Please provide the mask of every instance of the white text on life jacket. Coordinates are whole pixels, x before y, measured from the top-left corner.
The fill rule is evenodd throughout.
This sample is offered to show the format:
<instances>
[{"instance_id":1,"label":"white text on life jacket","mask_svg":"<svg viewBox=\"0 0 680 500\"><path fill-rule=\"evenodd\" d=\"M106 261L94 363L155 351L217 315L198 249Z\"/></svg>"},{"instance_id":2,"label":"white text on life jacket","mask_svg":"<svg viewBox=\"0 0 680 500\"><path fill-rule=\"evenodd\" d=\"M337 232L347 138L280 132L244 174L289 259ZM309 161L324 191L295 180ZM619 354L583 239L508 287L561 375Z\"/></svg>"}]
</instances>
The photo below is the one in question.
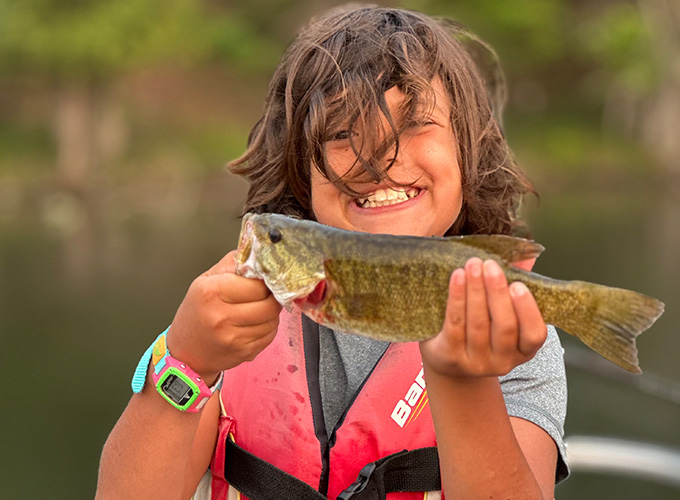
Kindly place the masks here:
<instances>
[{"instance_id":1,"label":"white text on life jacket","mask_svg":"<svg viewBox=\"0 0 680 500\"><path fill-rule=\"evenodd\" d=\"M403 399L398 401L391 415L392 419L401 427L403 427L407 421L414 407L421 397L425 388L424 373L422 367L414 382L409 389Z\"/></svg>"}]
</instances>

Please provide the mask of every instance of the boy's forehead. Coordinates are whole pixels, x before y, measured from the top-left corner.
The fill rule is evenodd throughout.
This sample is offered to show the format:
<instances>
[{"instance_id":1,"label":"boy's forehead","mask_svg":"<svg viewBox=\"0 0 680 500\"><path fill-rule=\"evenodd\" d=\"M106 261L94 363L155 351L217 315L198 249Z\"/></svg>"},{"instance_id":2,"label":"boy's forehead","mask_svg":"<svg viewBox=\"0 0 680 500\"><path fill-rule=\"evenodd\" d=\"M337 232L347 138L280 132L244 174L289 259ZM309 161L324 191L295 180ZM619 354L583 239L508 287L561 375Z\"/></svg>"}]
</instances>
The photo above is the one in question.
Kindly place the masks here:
<instances>
[{"instance_id":1,"label":"boy's forehead","mask_svg":"<svg viewBox=\"0 0 680 500\"><path fill-rule=\"evenodd\" d=\"M450 111L452 101L448 91L443 84L441 78L437 76L427 84L423 91L417 92L416 99L417 106L414 111L431 111L445 113ZM384 93L385 101L389 107L393 112L411 100L410 96L402 90L400 82L388 88ZM331 107L339 106L344 107L351 92L346 86L341 92L335 94L328 99L328 104Z\"/></svg>"},{"instance_id":2,"label":"boy's forehead","mask_svg":"<svg viewBox=\"0 0 680 500\"><path fill-rule=\"evenodd\" d=\"M440 78L438 77L429 82L429 87L426 91L419 94L417 100L416 112L436 112L448 114L451 106L451 99ZM398 106L409 98L399 87L395 86L385 91L385 98L387 103L390 108Z\"/></svg>"}]
</instances>

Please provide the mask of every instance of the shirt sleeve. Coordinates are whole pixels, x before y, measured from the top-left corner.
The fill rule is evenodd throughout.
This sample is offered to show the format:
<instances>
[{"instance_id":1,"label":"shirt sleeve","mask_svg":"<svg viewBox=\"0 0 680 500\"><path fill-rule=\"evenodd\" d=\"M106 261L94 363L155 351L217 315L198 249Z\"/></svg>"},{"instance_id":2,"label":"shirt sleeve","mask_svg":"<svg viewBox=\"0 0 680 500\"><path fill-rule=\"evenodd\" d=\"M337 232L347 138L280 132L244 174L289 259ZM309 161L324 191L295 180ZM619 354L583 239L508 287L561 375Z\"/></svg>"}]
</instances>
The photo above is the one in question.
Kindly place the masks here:
<instances>
[{"instance_id":1,"label":"shirt sleeve","mask_svg":"<svg viewBox=\"0 0 680 500\"><path fill-rule=\"evenodd\" d=\"M566 449L564 441L564 423L566 415L567 397L567 386L564 359L564 352L555 328L549 324L546 342L531 360L517 367L500 379L501 386L509 415L527 420L544 429L554 439L559 451L556 472L556 483L560 482L570 475L566 460Z\"/></svg>"}]
</instances>

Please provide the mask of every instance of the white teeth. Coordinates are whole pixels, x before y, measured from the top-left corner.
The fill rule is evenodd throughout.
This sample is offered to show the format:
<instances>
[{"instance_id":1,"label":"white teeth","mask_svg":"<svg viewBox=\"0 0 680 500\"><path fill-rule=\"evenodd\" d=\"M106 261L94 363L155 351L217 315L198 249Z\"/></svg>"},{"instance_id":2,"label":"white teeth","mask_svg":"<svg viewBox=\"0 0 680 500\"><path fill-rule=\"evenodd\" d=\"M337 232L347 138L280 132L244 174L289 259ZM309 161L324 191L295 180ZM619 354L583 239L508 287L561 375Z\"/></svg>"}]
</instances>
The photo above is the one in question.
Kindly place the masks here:
<instances>
[{"instance_id":1,"label":"white teeth","mask_svg":"<svg viewBox=\"0 0 680 500\"><path fill-rule=\"evenodd\" d=\"M372 208L400 203L405 201L418 195L420 190L416 188L411 188L407 190L387 188L377 190L366 197L358 198L356 203L363 208Z\"/></svg>"}]
</instances>

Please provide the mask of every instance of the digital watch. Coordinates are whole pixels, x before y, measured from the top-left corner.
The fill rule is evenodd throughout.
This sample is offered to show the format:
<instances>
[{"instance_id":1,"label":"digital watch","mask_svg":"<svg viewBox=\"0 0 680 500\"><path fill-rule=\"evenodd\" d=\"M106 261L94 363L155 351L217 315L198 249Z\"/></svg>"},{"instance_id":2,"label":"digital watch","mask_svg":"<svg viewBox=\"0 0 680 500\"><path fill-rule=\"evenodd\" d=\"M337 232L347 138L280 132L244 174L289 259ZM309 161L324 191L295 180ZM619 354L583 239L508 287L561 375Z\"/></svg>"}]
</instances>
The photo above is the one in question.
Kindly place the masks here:
<instances>
[{"instance_id":1,"label":"digital watch","mask_svg":"<svg viewBox=\"0 0 680 500\"><path fill-rule=\"evenodd\" d=\"M149 347L142 356L135 371L132 381L132 388L135 393L140 393L145 384L149 362L153 365L152 380L159 394L172 405L179 410L194 413L200 411L205 404L215 391L221 387L223 376L222 371L213 387L208 387L201 377L197 374L187 365L171 356L166 343L167 328Z\"/></svg>"}]
</instances>

